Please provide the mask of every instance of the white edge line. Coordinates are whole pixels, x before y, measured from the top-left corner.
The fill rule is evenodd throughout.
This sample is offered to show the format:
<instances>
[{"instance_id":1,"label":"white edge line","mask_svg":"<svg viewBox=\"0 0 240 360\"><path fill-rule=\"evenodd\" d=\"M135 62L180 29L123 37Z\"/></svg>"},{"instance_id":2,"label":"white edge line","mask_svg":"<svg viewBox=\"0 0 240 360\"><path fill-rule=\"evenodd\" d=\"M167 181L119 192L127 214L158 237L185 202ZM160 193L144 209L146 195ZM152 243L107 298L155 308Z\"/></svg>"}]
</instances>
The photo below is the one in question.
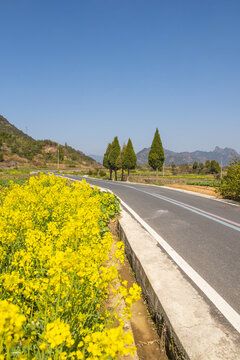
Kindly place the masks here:
<instances>
[{"instance_id":1,"label":"white edge line","mask_svg":"<svg viewBox=\"0 0 240 360\"><path fill-rule=\"evenodd\" d=\"M174 261L183 271L197 286L207 297L216 307L224 316L236 330L240 333L240 315L219 295L199 274L178 254L163 238L142 219L137 213L116 195L121 202L121 203L140 224L146 229L161 246ZM98 186L100 190L107 191L113 193L112 191ZM81 181L75 179L68 178L66 179L77 181Z\"/></svg>"},{"instance_id":2,"label":"white edge line","mask_svg":"<svg viewBox=\"0 0 240 360\"><path fill-rule=\"evenodd\" d=\"M119 198L122 204L142 226L148 231L167 253L174 261L184 272L198 287L209 299L225 317L240 334L240 315L219 295L199 274L178 254L164 239L143 220L139 215L124 202Z\"/></svg>"}]
</instances>

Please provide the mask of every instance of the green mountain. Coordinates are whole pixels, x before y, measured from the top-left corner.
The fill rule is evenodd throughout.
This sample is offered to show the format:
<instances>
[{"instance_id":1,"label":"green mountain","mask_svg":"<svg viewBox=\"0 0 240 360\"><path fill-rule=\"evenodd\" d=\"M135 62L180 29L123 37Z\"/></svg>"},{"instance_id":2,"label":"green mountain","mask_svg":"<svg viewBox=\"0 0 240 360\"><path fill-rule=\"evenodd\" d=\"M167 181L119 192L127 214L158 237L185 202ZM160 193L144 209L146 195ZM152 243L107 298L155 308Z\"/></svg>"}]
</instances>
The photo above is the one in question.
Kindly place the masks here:
<instances>
[{"instance_id":1,"label":"green mountain","mask_svg":"<svg viewBox=\"0 0 240 360\"><path fill-rule=\"evenodd\" d=\"M18 137L20 137L26 140L33 140L32 138L20 130L18 129L13 125L5 118L1 115L0 116L0 132L5 132L14 135Z\"/></svg>"},{"instance_id":2,"label":"green mountain","mask_svg":"<svg viewBox=\"0 0 240 360\"><path fill-rule=\"evenodd\" d=\"M96 161L82 152L74 149L66 144L58 146L57 143L50 140L36 140L29 136L9 122L7 119L0 115L0 166L14 167L27 165L39 167L57 165L58 159L58 152L61 167L88 167L97 165Z\"/></svg>"}]
</instances>

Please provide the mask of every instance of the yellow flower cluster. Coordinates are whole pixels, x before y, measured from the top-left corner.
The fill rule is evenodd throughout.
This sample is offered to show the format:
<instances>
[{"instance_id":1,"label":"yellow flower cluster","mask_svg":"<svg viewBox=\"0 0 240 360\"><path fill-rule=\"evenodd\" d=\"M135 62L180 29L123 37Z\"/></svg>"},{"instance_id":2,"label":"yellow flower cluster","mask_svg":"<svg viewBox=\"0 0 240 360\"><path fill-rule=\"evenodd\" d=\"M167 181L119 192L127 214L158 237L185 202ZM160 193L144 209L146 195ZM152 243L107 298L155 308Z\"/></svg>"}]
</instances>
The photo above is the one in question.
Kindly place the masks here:
<instances>
[{"instance_id":1,"label":"yellow flower cluster","mask_svg":"<svg viewBox=\"0 0 240 360\"><path fill-rule=\"evenodd\" d=\"M2 351L3 343L6 345L7 351L14 345L17 344L23 335L22 327L26 320L25 316L19 313L19 308L15 305L10 303L6 300L1 300L0 303L0 337L2 340L0 344L0 348Z\"/></svg>"},{"instance_id":2,"label":"yellow flower cluster","mask_svg":"<svg viewBox=\"0 0 240 360\"><path fill-rule=\"evenodd\" d=\"M41 176L30 178L29 182L21 186L12 184L10 188L0 193L0 359L115 359L118 355L133 351L131 334L123 333L123 321L114 310L111 314L106 307L110 286L119 276L116 265L109 265L109 258L113 245L112 236L108 229L109 218L113 218L119 211L119 202L113 194L100 192L96 186L93 190L85 181L70 184L66 179L41 174ZM126 300L126 314L129 314L132 302L138 299L141 290L136 284L128 290L124 282L116 292ZM122 262L123 256L123 245L120 241L115 249L115 258ZM114 328L117 319L120 325Z\"/></svg>"},{"instance_id":3,"label":"yellow flower cluster","mask_svg":"<svg viewBox=\"0 0 240 360\"><path fill-rule=\"evenodd\" d=\"M66 343L66 347L71 347L74 343L73 339L71 338L70 325L60 321L59 317L58 319L51 323L48 323L47 325L45 337L46 341L50 344L51 348L54 348L62 344Z\"/></svg>"},{"instance_id":4,"label":"yellow flower cluster","mask_svg":"<svg viewBox=\"0 0 240 360\"><path fill-rule=\"evenodd\" d=\"M95 332L85 337L84 341L87 345L87 350L92 355L88 358L92 360L99 359L108 359L106 358L115 359L120 354L125 355L129 353L129 351L133 353L135 349L132 347L126 347L126 345L131 345L133 342L133 337L131 333L124 333L121 326L115 328L107 329L104 331L99 332Z\"/></svg>"}]
</instances>

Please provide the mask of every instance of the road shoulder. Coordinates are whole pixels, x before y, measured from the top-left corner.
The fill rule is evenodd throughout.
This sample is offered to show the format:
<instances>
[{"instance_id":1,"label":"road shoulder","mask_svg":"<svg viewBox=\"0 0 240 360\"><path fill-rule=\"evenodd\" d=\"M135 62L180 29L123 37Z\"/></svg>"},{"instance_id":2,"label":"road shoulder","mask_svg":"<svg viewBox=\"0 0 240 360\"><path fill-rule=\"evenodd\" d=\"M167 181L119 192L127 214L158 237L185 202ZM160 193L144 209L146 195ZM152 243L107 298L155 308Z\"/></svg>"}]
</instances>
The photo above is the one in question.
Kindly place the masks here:
<instances>
[{"instance_id":1,"label":"road shoulder","mask_svg":"<svg viewBox=\"0 0 240 360\"><path fill-rule=\"evenodd\" d=\"M135 220L123 209L121 218L119 221L119 231L120 237L125 243L127 256L139 283L146 297L151 311L155 319L161 336L161 340L165 342L167 353L179 359L210 360L236 360L240 352L240 339L239 334L230 327L226 326L221 320L220 314L214 314L210 306L201 295L190 283L176 265L158 245L155 239Z\"/></svg>"}]
</instances>

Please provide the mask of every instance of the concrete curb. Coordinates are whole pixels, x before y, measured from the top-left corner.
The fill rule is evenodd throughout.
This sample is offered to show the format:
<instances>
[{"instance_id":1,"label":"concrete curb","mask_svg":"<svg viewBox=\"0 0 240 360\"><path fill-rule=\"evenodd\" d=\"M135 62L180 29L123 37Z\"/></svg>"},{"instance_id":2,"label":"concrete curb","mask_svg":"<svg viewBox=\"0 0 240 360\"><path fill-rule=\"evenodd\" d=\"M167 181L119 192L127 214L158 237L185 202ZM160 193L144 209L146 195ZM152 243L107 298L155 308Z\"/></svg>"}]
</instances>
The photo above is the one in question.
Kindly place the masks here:
<instances>
[{"instance_id":1,"label":"concrete curb","mask_svg":"<svg viewBox=\"0 0 240 360\"><path fill-rule=\"evenodd\" d=\"M176 265L160 247L154 238L135 220L129 215L126 211L122 210L122 215L118 223L119 236L124 243L127 256L135 274L137 281L141 286L158 329L161 338L165 343L167 353L171 359L186 360L235 360L239 358L240 350L240 336L221 319L221 315L216 311L215 313L199 292L190 283Z\"/></svg>"}]
</instances>

